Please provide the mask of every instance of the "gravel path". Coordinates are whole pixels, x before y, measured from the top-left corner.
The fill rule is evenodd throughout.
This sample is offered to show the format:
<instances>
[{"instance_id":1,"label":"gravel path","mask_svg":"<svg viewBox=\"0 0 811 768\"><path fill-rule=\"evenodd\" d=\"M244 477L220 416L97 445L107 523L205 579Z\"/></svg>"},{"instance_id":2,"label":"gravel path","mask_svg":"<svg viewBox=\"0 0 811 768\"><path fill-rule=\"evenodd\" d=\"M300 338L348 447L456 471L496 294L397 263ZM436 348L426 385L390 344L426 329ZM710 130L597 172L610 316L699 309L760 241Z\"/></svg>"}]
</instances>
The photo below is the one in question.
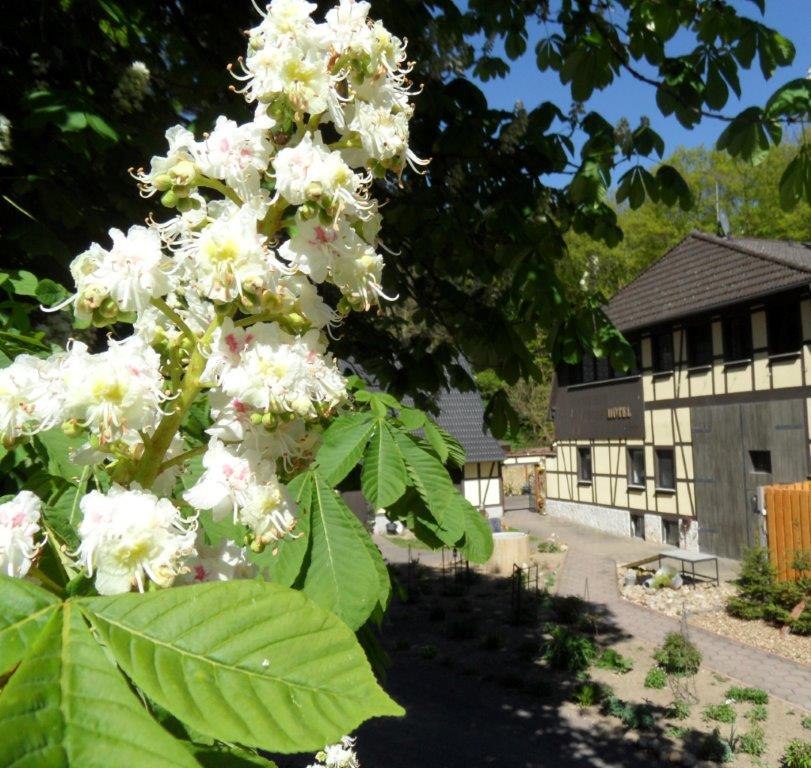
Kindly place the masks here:
<instances>
[{"instance_id":1,"label":"gravel path","mask_svg":"<svg viewBox=\"0 0 811 768\"><path fill-rule=\"evenodd\" d=\"M511 527L546 537L553 531L570 546L558 589L558 593L577 595L604 606L619 626L629 634L652 643L660 643L666 633L679 630L680 621L622 599L617 586L616 560L633 560L634 540L610 536L563 520L524 513L510 513L507 518ZM761 688L788 702L811 711L811 666L799 664L695 626L691 631L691 637L701 650L706 664L717 671L743 681L748 685ZM728 561L724 565L724 571L732 568ZM612 552L621 552L620 556L612 556ZM810 644L809 638L799 638Z\"/></svg>"}]
</instances>

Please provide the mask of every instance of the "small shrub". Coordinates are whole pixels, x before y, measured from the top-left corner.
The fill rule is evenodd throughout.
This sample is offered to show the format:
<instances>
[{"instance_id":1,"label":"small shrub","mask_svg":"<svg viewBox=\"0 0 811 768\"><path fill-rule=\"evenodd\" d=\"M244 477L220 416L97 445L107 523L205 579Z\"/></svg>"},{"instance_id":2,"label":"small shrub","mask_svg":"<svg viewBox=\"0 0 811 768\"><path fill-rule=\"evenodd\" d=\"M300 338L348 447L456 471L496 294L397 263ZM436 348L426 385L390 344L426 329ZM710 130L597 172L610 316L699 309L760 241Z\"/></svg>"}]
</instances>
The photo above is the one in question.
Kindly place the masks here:
<instances>
[{"instance_id":1,"label":"small shrub","mask_svg":"<svg viewBox=\"0 0 811 768\"><path fill-rule=\"evenodd\" d=\"M551 631L551 638L547 645L545 657L553 668L576 673L587 669L596 656L596 649L594 645L589 639L562 626L556 626Z\"/></svg>"},{"instance_id":2,"label":"small shrub","mask_svg":"<svg viewBox=\"0 0 811 768\"><path fill-rule=\"evenodd\" d=\"M807 636L811 635L811 608L806 608L798 618L790 623L790 628L791 632L798 635Z\"/></svg>"},{"instance_id":3,"label":"small shrub","mask_svg":"<svg viewBox=\"0 0 811 768\"><path fill-rule=\"evenodd\" d=\"M714 705L709 705L702 711L702 718L706 721L713 721L728 724L733 724L736 718L736 713L732 705L725 703Z\"/></svg>"},{"instance_id":4,"label":"small shrub","mask_svg":"<svg viewBox=\"0 0 811 768\"><path fill-rule=\"evenodd\" d=\"M726 693L725 698L737 702L746 702L763 705L768 703L769 699L768 693L759 688L732 686Z\"/></svg>"},{"instance_id":5,"label":"small shrub","mask_svg":"<svg viewBox=\"0 0 811 768\"><path fill-rule=\"evenodd\" d=\"M675 571L664 571L654 575L651 586L655 589L659 589L671 587L676 576Z\"/></svg>"},{"instance_id":6,"label":"small shrub","mask_svg":"<svg viewBox=\"0 0 811 768\"><path fill-rule=\"evenodd\" d=\"M604 698L601 708L601 713L619 718L627 728L634 730L648 730L654 726L654 719L652 706L645 704L631 704L612 694Z\"/></svg>"},{"instance_id":7,"label":"small shrub","mask_svg":"<svg viewBox=\"0 0 811 768\"><path fill-rule=\"evenodd\" d=\"M790 611L805 598L805 590L799 582L779 582L774 586L770 602Z\"/></svg>"},{"instance_id":8,"label":"small shrub","mask_svg":"<svg viewBox=\"0 0 811 768\"><path fill-rule=\"evenodd\" d=\"M726 605L726 611L732 616L745 620L755 620L763 618L764 610L764 604L755 602L739 597L734 597L729 599Z\"/></svg>"},{"instance_id":9,"label":"small shrub","mask_svg":"<svg viewBox=\"0 0 811 768\"><path fill-rule=\"evenodd\" d=\"M554 619L561 624L573 624L577 623L584 612L586 607L585 603L581 598L574 596L569 596L559 597L555 596L552 605Z\"/></svg>"},{"instance_id":10,"label":"small shrub","mask_svg":"<svg viewBox=\"0 0 811 768\"><path fill-rule=\"evenodd\" d=\"M595 664L598 668L609 669L619 674L625 674L633 669L633 661L614 650L609 648L604 650L597 659Z\"/></svg>"},{"instance_id":11,"label":"small shrub","mask_svg":"<svg viewBox=\"0 0 811 768\"><path fill-rule=\"evenodd\" d=\"M765 751L765 735L763 730L758 724L753 724L746 732L739 737L736 747L739 752L758 757L762 755Z\"/></svg>"},{"instance_id":12,"label":"small shrub","mask_svg":"<svg viewBox=\"0 0 811 768\"><path fill-rule=\"evenodd\" d=\"M745 551L743 558L740 575L738 581L739 595L751 602L764 604L771 601L775 583L775 570L769 560L768 550L760 547L756 547Z\"/></svg>"},{"instance_id":13,"label":"small shrub","mask_svg":"<svg viewBox=\"0 0 811 768\"><path fill-rule=\"evenodd\" d=\"M809 730L811 730L811 716L804 716L801 722L803 728Z\"/></svg>"},{"instance_id":14,"label":"small shrub","mask_svg":"<svg viewBox=\"0 0 811 768\"><path fill-rule=\"evenodd\" d=\"M665 735L669 738L675 740L683 739L689 732L691 730L686 726L669 726L665 731Z\"/></svg>"},{"instance_id":15,"label":"small shrub","mask_svg":"<svg viewBox=\"0 0 811 768\"><path fill-rule=\"evenodd\" d=\"M768 712L766 706L762 704L755 704L745 713L744 717L752 722L764 722L768 717Z\"/></svg>"},{"instance_id":16,"label":"small shrub","mask_svg":"<svg viewBox=\"0 0 811 768\"><path fill-rule=\"evenodd\" d=\"M652 689L663 689L667 683L667 678L666 674L662 668L657 666L653 666L646 675L644 682L644 687Z\"/></svg>"},{"instance_id":17,"label":"small shrub","mask_svg":"<svg viewBox=\"0 0 811 768\"><path fill-rule=\"evenodd\" d=\"M811 768L811 742L805 741L801 739L793 739L788 744L781 760L781 765L784 768Z\"/></svg>"},{"instance_id":18,"label":"small shrub","mask_svg":"<svg viewBox=\"0 0 811 768\"><path fill-rule=\"evenodd\" d=\"M696 755L699 759L722 763L732 762L734 755L733 751L729 743L721 738L718 729L714 729L712 733L706 734L699 744Z\"/></svg>"},{"instance_id":19,"label":"small shrub","mask_svg":"<svg viewBox=\"0 0 811 768\"><path fill-rule=\"evenodd\" d=\"M763 619L771 623L782 626L791 622L790 611L775 603L768 603L763 606Z\"/></svg>"},{"instance_id":20,"label":"small shrub","mask_svg":"<svg viewBox=\"0 0 811 768\"><path fill-rule=\"evenodd\" d=\"M558 553L566 550L565 545L558 541L553 534L551 537L538 543L537 550L540 553Z\"/></svg>"},{"instance_id":21,"label":"small shrub","mask_svg":"<svg viewBox=\"0 0 811 768\"><path fill-rule=\"evenodd\" d=\"M701 655L696 646L680 633L673 632L667 634L663 646L652 655L667 674L678 676L695 675L700 667Z\"/></svg>"},{"instance_id":22,"label":"small shrub","mask_svg":"<svg viewBox=\"0 0 811 768\"><path fill-rule=\"evenodd\" d=\"M683 699L674 700L669 709L668 715L673 719L680 720L684 720L689 718L691 713L691 707L690 703Z\"/></svg>"},{"instance_id":23,"label":"small shrub","mask_svg":"<svg viewBox=\"0 0 811 768\"><path fill-rule=\"evenodd\" d=\"M599 683L591 681L586 681L577 686L574 690L572 696L572 701L582 709L594 706L602 700L605 694L604 688Z\"/></svg>"}]
</instances>

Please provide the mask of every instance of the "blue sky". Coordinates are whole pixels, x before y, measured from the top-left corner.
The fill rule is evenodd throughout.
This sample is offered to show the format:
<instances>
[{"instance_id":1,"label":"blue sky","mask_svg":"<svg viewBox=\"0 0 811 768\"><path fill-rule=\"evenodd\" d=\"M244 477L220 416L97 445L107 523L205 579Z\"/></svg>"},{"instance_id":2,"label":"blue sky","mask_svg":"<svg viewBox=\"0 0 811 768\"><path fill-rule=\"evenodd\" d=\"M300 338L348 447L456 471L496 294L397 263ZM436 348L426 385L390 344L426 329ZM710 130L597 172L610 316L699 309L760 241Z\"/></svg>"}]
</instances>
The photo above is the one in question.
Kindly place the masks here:
<instances>
[{"instance_id":1,"label":"blue sky","mask_svg":"<svg viewBox=\"0 0 811 768\"><path fill-rule=\"evenodd\" d=\"M673 116L665 119L656 108L653 88L624 75L605 91L593 94L586 108L597 110L614 124L622 117L627 117L633 127L637 126L640 116L647 115L651 120L652 127L665 139L666 157L679 146L713 145L725 125L717 120L706 119L693 130L684 129ZM789 80L805 76L811 66L811 0L767 0L764 23L779 31L794 43L797 53L792 66L777 71L770 81L765 81L755 58L752 69L741 72L742 99L738 101L733 94L723 112L733 115L746 106L763 103L776 88ZM542 101L551 100L565 109L571 102L569 88L560 84L555 73L542 73L535 66L534 45L545 33L538 25L530 37L526 55L512 64L512 71L507 77L479 84L491 105L498 108L511 109L519 99L529 110ZM760 14L755 5L747 0L733 0L733 5L744 15L760 19ZM670 44L683 48L684 37L677 36Z\"/></svg>"}]
</instances>

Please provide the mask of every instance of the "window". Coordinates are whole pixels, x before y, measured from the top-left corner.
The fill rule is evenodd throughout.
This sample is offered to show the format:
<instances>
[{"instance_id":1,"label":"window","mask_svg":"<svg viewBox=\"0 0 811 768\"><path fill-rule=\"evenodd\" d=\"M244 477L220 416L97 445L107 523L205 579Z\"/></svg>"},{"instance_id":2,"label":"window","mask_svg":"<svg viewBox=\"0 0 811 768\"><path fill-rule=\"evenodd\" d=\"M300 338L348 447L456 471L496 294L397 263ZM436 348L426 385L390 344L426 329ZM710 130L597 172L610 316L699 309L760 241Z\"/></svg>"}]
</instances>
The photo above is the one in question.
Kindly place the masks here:
<instances>
[{"instance_id":1,"label":"window","mask_svg":"<svg viewBox=\"0 0 811 768\"><path fill-rule=\"evenodd\" d=\"M679 525L678 520L663 520L663 539L665 543L674 546L679 546Z\"/></svg>"},{"instance_id":2,"label":"window","mask_svg":"<svg viewBox=\"0 0 811 768\"><path fill-rule=\"evenodd\" d=\"M656 489L675 490L675 472L674 451L670 448L660 448L655 450L656 462Z\"/></svg>"},{"instance_id":3,"label":"window","mask_svg":"<svg viewBox=\"0 0 811 768\"><path fill-rule=\"evenodd\" d=\"M673 344L673 337L671 329L652 336L653 372L660 372L671 371L674 365Z\"/></svg>"},{"instance_id":4,"label":"window","mask_svg":"<svg viewBox=\"0 0 811 768\"><path fill-rule=\"evenodd\" d=\"M644 515L640 514L631 514L631 536L640 539L645 539Z\"/></svg>"},{"instance_id":5,"label":"window","mask_svg":"<svg viewBox=\"0 0 811 768\"><path fill-rule=\"evenodd\" d=\"M612 376L612 370L607 358L602 357L596 359L596 381L602 381L609 380Z\"/></svg>"},{"instance_id":6,"label":"window","mask_svg":"<svg viewBox=\"0 0 811 768\"><path fill-rule=\"evenodd\" d=\"M592 456L590 447L578 447L578 478L580 482L586 482L590 483L592 480Z\"/></svg>"},{"instance_id":7,"label":"window","mask_svg":"<svg viewBox=\"0 0 811 768\"><path fill-rule=\"evenodd\" d=\"M771 474L772 470L771 458L770 451L766 450L749 450L750 462L750 471L757 473L766 473Z\"/></svg>"},{"instance_id":8,"label":"window","mask_svg":"<svg viewBox=\"0 0 811 768\"><path fill-rule=\"evenodd\" d=\"M570 364L564 363L559 367L558 374L558 378L560 386L570 386L582 383L582 368L580 364Z\"/></svg>"},{"instance_id":9,"label":"window","mask_svg":"<svg viewBox=\"0 0 811 768\"><path fill-rule=\"evenodd\" d=\"M582 361L582 379L583 383L589 383L595 381L595 359L593 355L589 354L584 354Z\"/></svg>"},{"instance_id":10,"label":"window","mask_svg":"<svg viewBox=\"0 0 811 768\"><path fill-rule=\"evenodd\" d=\"M688 366L693 367L711 365L713 357L712 330L712 326L710 322L703 323L689 326L686 331L687 335L687 348Z\"/></svg>"},{"instance_id":11,"label":"window","mask_svg":"<svg viewBox=\"0 0 811 768\"><path fill-rule=\"evenodd\" d=\"M728 362L746 360L752 358L752 334L751 317L748 313L730 316L723 319L723 336L724 360Z\"/></svg>"},{"instance_id":12,"label":"window","mask_svg":"<svg viewBox=\"0 0 811 768\"><path fill-rule=\"evenodd\" d=\"M635 486L644 486L646 478L645 475L645 462L644 449L640 447L636 448L628 448L627 460L628 462L628 484Z\"/></svg>"},{"instance_id":13,"label":"window","mask_svg":"<svg viewBox=\"0 0 811 768\"><path fill-rule=\"evenodd\" d=\"M767 308L767 323L768 351L770 355L785 354L800 351L802 346L802 335L799 302L795 299L783 299L783 301L772 302Z\"/></svg>"}]
</instances>

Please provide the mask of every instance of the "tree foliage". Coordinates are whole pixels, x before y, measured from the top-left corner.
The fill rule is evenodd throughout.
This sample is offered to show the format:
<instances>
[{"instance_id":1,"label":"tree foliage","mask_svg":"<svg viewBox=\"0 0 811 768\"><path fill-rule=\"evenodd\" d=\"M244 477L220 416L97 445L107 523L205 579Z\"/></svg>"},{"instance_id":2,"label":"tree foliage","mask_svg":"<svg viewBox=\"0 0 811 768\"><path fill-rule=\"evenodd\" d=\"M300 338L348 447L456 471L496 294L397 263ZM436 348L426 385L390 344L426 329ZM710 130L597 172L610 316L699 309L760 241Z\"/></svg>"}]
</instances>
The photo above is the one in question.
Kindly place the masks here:
<instances>
[{"instance_id":1,"label":"tree foliage","mask_svg":"<svg viewBox=\"0 0 811 768\"><path fill-rule=\"evenodd\" d=\"M766 102L734 116L721 113L732 95L740 95L739 71L757 66L768 79L793 60L794 45L758 20L766 0L740 7L729 2L600 0L476 0L472 2L379 0L374 10L394 33L409 39L416 81L424 84L411 134L414 150L434 159L425 177L408 173L384 190L389 200L384 237L394 251L386 277L388 293L400 295L404 309L384 311L383 321L353 320L343 337L358 359L397 392L427 393L448 376L456 385L470 383L464 369L454 364L461 351L478 371L492 367L508 384L539 374L528 345L543 329L557 358L577 358L584 346L620 359L628 353L621 336L608 332L597 302L584 302L566 267L566 237L585 237L597 247L619 245L624 230L609 199L612 188L633 208L649 201L684 210L692 201L690 185L671 163L649 169L664 156L664 143L645 120L621 134L587 103L595 92L622 85L622 78L639 78L651 87L651 107L691 128L706 119L719 119L719 147L746 161L759 161L771 144L781 141L784 125L808 116L809 80L787 82ZM128 198L129 181L119 169L142 162L161 145L160 128L177 118L207 126L216 110L243 117L239 104L222 104L219 94L226 77L220 62L235 59L252 11L249 4L230 4L226 16L218 2L77 0L41 1L16 6L4 14L15 33L4 40L0 57L9 84L0 110L12 123L0 219L7 256L21 266L36 264L52 278L101 226L145 216L149 208ZM503 77L515 59L527 54L541 22L545 31L533 50L539 70L569 85L573 106L546 101L510 112L491 108L475 81ZM804 144L787 161L779 186L786 208L811 197L811 155ZM140 108L128 108L117 98L123 73L135 60L144 62L151 73L151 90ZM493 426L506 426L514 420L503 397L495 397L488 412Z\"/></svg>"}]
</instances>

